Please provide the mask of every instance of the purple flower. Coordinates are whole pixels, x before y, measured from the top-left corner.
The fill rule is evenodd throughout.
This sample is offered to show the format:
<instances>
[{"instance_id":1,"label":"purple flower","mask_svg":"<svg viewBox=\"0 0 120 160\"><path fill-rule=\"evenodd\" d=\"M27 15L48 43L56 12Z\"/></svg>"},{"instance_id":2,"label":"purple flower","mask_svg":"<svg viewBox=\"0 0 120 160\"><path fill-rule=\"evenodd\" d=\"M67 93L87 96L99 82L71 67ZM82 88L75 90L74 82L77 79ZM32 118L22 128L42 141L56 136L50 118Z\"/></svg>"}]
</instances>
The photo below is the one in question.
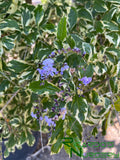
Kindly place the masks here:
<instances>
[{"instance_id":1,"label":"purple flower","mask_svg":"<svg viewBox=\"0 0 120 160\"><path fill-rule=\"evenodd\" d=\"M54 51L53 52L52 51L50 55L48 56L53 57L57 54L54 52Z\"/></svg>"},{"instance_id":2,"label":"purple flower","mask_svg":"<svg viewBox=\"0 0 120 160\"><path fill-rule=\"evenodd\" d=\"M66 62L64 65L64 67L61 67L61 72L59 73L63 74L63 71L67 70L69 67Z\"/></svg>"},{"instance_id":3,"label":"purple flower","mask_svg":"<svg viewBox=\"0 0 120 160\"><path fill-rule=\"evenodd\" d=\"M44 109L44 112L47 112L48 110L48 108Z\"/></svg>"},{"instance_id":4,"label":"purple flower","mask_svg":"<svg viewBox=\"0 0 120 160\"><path fill-rule=\"evenodd\" d=\"M76 47L75 46L73 50L72 48L72 51L76 52L80 52L82 51L78 48Z\"/></svg>"},{"instance_id":5,"label":"purple flower","mask_svg":"<svg viewBox=\"0 0 120 160\"><path fill-rule=\"evenodd\" d=\"M48 124L48 126L52 126L50 125L56 126L55 122L50 119L52 118L48 118L48 116L43 117L45 118L45 120Z\"/></svg>"},{"instance_id":6,"label":"purple flower","mask_svg":"<svg viewBox=\"0 0 120 160\"><path fill-rule=\"evenodd\" d=\"M85 154L87 153L83 153L83 156L87 155Z\"/></svg>"},{"instance_id":7,"label":"purple flower","mask_svg":"<svg viewBox=\"0 0 120 160\"><path fill-rule=\"evenodd\" d=\"M60 48L58 51L59 55L61 52Z\"/></svg>"},{"instance_id":8,"label":"purple flower","mask_svg":"<svg viewBox=\"0 0 120 160\"><path fill-rule=\"evenodd\" d=\"M64 98L62 98L61 101L64 101Z\"/></svg>"},{"instance_id":9,"label":"purple flower","mask_svg":"<svg viewBox=\"0 0 120 160\"><path fill-rule=\"evenodd\" d=\"M55 107L52 107L52 111L55 112Z\"/></svg>"},{"instance_id":10,"label":"purple flower","mask_svg":"<svg viewBox=\"0 0 120 160\"><path fill-rule=\"evenodd\" d=\"M92 78L90 77L87 78L86 76L80 79L77 80L82 81L85 86L91 82L92 80Z\"/></svg>"},{"instance_id":11,"label":"purple flower","mask_svg":"<svg viewBox=\"0 0 120 160\"><path fill-rule=\"evenodd\" d=\"M59 101L56 99L53 100L57 103Z\"/></svg>"},{"instance_id":12,"label":"purple flower","mask_svg":"<svg viewBox=\"0 0 120 160\"><path fill-rule=\"evenodd\" d=\"M63 107L63 109L62 107L60 113L61 111L61 115L63 115L62 120L66 119L65 118L65 116L67 112L66 108Z\"/></svg>"},{"instance_id":13,"label":"purple flower","mask_svg":"<svg viewBox=\"0 0 120 160\"><path fill-rule=\"evenodd\" d=\"M75 51L78 52L82 51L79 49L80 48L75 47Z\"/></svg>"},{"instance_id":14,"label":"purple flower","mask_svg":"<svg viewBox=\"0 0 120 160\"><path fill-rule=\"evenodd\" d=\"M54 62L54 60L49 58L47 59L45 59L42 64L45 66L49 66L47 67L51 66L49 67L53 66Z\"/></svg>"},{"instance_id":15,"label":"purple flower","mask_svg":"<svg viewBox=\"0 0 120 160\"><path fill-rule=\"evenodd\" d=\"M86 52L83 52L83 56L85 56Z\"/></svg>"},{"instance_id":16,"label":"purple flower","mask_svg":"<svg viewBox=\"0 0 120 160\"><path fill-rule=\"evenodd\" d=\"M32 111L31 114L31 115L33 118L37 118L36 113L35 115Z\"/></svg>"},{"instance_id":17,"label":"purple flower","mask_svg":"<svg viewBox=\"0 0 120 160\"><path fill-rule=\"evenodd\" d=\"M56 120L58 120L58 115L55 115L54 118Z\"/></svg>"},{"instance_id":18,"label":"purple flower","mask_svg":"<svg viewBox=\"0 0 120 160\"><path fill-rule=\"evenodd\" d=\"M41 122L43 119L43 117L41 115L40 118Z\"/></svg>"},{"instance_id":19,"label":"purple flower","mask_svg":"<svg viewBox=\"0 0 120 160\"><path fill-rule=\"evenodd\" d=\"M67 51L71 51L71 50L70 46L68 49L67 47Z\"/></svg>"},{"instance_id":20,"label":"purple flower","mask_svg":"<svg viewBox=\"0 0 120 160\"><path fill-rule=\"evenodd\" d=\"M65 92L65 96L68 96L70 94L66 93Z\"/></svg>"},{"instance_id":21,"label":"purple flower","mask_svg":"<svg viewBox=\"0 0 120 160\"><path fill-rule=\"evenodd\" d=\"M56 68L53 67L54 62L55 61L49 58L47 59L45 59L42 64L44 65L42 69L40 69L38 68L37 70L41 76L41 79L44 79L48 77L49 75L53 77L55 75L53 74L58 74L58 70L57 72Z\"/></svg>"}]
</instances>

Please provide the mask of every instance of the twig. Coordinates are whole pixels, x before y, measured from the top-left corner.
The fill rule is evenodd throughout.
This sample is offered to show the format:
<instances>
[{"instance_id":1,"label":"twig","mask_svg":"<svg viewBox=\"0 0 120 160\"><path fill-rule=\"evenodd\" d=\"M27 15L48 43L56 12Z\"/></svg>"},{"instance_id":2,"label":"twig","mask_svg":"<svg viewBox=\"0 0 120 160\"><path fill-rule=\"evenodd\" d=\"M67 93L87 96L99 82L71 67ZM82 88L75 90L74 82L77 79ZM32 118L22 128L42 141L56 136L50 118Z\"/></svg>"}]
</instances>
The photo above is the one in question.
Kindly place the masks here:
<instances>
[{"instance_id":1,"label":"twig","mask_svg":"<svg viewBox=\"0 0 120 160\"><path fill-rule=\"evenodd\" d=\"M20 89L16 91L13 95L4 106L0 111L1 114L3 111L7 106L13 99L18 93L20 90Z\"/></svg>"},{"instance_id":2,"label":"twig","mask_svg":"<svg viewBox=\"0 0 120 160\"><path fill-rule=\"evenodd\" d=\"M41 124L40 119L39 117L39 121L40 131L40 136L42 149L42 152L44 152L43 148L43 144L42 133ZM40 108L40 99L39 102L39 111L41 111Z\"/></svg>"},{"instance_id":3,"label":"twig","mask_svg":"<svg viewBox=\"0 0 120 160\"><path fill-rule=\"evenodd\" d=\"M113 100L114 97L112 91L110 84L110 80L109 83L108 83L111 96L111 101L113 106L115 110L115 111L119 124L120 127L120 123L119 114L116 110Z\"/></svg>"},{"instance_id":4,"label":"twig","mask_svg":"<svg viewBox=\"0 0 120 160\"><path fill-rule=\"evenodd\" d=\"M28 160L32 158L36 158L37 155L40 154L40 153L42 150L47 148L50 152L51 151L51 147L49 146L45 146L33 154L26 158L28 159L25 160Z\"/></svg>"},{"instance_id":5,"label":"twig","mask_svg":"<svg viewBox=\"0 0 120 160\"><path fill-rule=\"evenodd\" d=\"M2 112L1 111L2 116L6 123L8 127L9 131L11 131L11 127L8 122L8 121Z\"/></svg>"},{"instance_id":6,"label":"twig","mask_svg":"<svg viewBox=\"0 0 120 160\"><path fill-rule=\"evenodd\" d=\"M13 81L6 76L5 73L4 73L0 71L1 74L9 81L13 84L16 85Z\"/></svg>"},{"instance_id":7,"label":"twig","mask_svg":"<svg viewBox=\"0 0 120 160\"><path fill-rule=\"evenodd\" d=\"M41 145L42 146L41 150L42 148L42 152L44 152L43 147L43 142L42 137L41 126L40 118L39 120L40 132Z\"/></svg>"}]
</instances>

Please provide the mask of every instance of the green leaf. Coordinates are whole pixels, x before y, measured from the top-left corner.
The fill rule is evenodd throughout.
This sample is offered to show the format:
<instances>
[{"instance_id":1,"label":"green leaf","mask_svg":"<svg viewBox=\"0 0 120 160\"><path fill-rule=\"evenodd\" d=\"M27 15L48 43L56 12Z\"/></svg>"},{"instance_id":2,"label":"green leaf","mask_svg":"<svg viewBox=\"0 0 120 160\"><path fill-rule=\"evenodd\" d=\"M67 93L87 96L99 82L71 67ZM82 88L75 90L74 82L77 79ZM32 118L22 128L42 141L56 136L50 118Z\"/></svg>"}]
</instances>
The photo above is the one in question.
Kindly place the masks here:
<instances>
[{"instance_id":1,"label":"green leaf","mask_svg":"<svg viewBox=\"0 0 120 160\"><path fill-rule=\"evenodd\" d=\"M97 33L103 33L103 28L104 30L103 23L102 21L96 21L95 24L95 29Z\"/></svg>"},{"instance_id":2,"label":"green leaf","mask_svg":"<svg viewBox=\"0 0 120 160\"><path fill-rule=\"evenodd\" d=\"M54 34L52 33L56 31L55 26L55 25L51 23L47 23L47 24L42 25L42 27L44 31L49 33L50 34Z\"/></svg>"},{"instance_id":3,"label":"green leaf","mask_svg":"<svg viewBox=\"0 0 120 160\"><path fill-rule=\"evenodd\" d=\"M30 66L24 62L26 61L18 60L13 60L9 62L8 67L13 70L17 73L21 72Z\"/></svg>"},{"instance_id":4,"label":"green leaf","mask_svg":"<svg viewBox=\"0 0 120 160\"><path fill-rule=\"evenodd\" d=\"M116 78L117 77L113 77L110 79L110 83L111 87L113 93L116 93L118 88L116 81L117 83Z\"/></svg>"},{"instance_id":5,"label":"green leaf","mask_svg":"<svg viewBox=\"0 0 120 160\"><path fill-rule=\"evenodd\" d=\"M120 109L120 97L118 97L117 101L114 102L115 108L119 113Z\"/></svg>"},{"instance_id":6,"label":"green leaf","mask_svg":"<svg viewBox=\"0 0 120 160\"><path fill-rule=\"evenodd\" d=\"M41 5L37 5L37 6L34 11L35 16L36 24L39 26L43 19L44 15L44 10L43 10Z\"/></svg>"},{"instance_id":7,"label":"green leaf","mask_svg":"<svg viewBox=\"0 0 120 160\"><path fill-rule=\"evenodd\" d=\"M110 118L111 114L110 113L112 112L109 111L105 116L105 118L102 123L102 135L106 135L106 131L108 126L109 126Z\"/></svg>"},{"instance_id":8,"label":"green leaf","mask_svg":"<svg viewBox=\"0 0 120 160\"><path fill-rule=\"evenodd\" d=\"M2 38L2 42L4 47L9 50L13 48L14 48L15 44L14 45L14 40L6 36Z\"/></svg>"},{"instance_id":9,"label":"green leaf","mask_svg":"<svg viewBox=\"0 0 120 160\"><path fill-rule=\"evenodd\" d=\"M94 127L92 131L92 135L95 136L99 133L98 132L97 127Z\"/></svg>"},{"instance_id":10,"label":"green leaf","mask_svg":"<svg viewBox=\"0 0 120 160\"><path fill-rule=\"evenodd\" d=\"M22 73L20 76L20 78L24 79L25 80L31 80L33 78L34 74L35 71L33 70L27 70L27 71Z\"/></svg>"},{"instance_id":11,"label":"green leaf","mask_svg":"<svg viewBox=\"0 0 120 160\"><path fill-rule=\"evenodd\" d=\"M90 77L94 76L93 75L94 69L93 70L93 65L91 64L89 64L86 69L85 74L85 76Z\"/></svg>"},{"instance_id":12,"label":"green leaf","mask_svg":"<svg viewBox=\"0 0 120 160\"><path fill-rule=\"evenodd\" d=\"M88 110L88 106L85 100L86 99L82 99L84 98L77 96L79 95L75 95L75 97L73 99L71 107L71 110L75 116L76 116L81 120L79 121L84 121L85 119L85 114Z\"/></svg>"},{"instance_id":13,"label":"green leaf","mask_svg":"<svg viewBox=\"0 0 120 160\"><path fill-rule=\"evenodd\" d=\"M90 44L85 42L83 42L82 45L82 47L85 53L86 52L88 55L89 53L89 57L92 53L92 48Z\"/></svg>"},{"instance_id":14,"label":"green leaf","mask_svg":"<svg viewBox=\"0 0 120 160\"><path fill-rule=\"evenodd\" d=\"M106 21L111 21L111 20L116 12L118 10L116 9L118 8L114 7L112 8L109 10L107 10L109 11L105 13L102 19Z\"/></svg>"},{"instance_id":15,"label":"green leaf","mask_svg":"<svg viewBox=\"0 0 120 160\"><path fill-rule=\"evenodd\" d=\"M110 99L106 98L105 99L105 107L108 108L111 103Z\"/></svg>"},{"instance_id":16,"label":"green leaf","mask_svg":"<svg viewBox=\"0 0 120 160\"><path fill-rule=\"evenodd\" d=\"M4 21L0 23L0 30L8 31L9 30L13 30L11 31L18 30L19 32L20 29L18 24L17 21L10 19L5 21Z\"/></svg>"},{"instance_id":17,"label":"green leaf","mask_svg":"<svg viewBox=\"0 0 120 160\"><path fill-rule=\"evenodd\" d=\"M97 105L99 101L98 94L98 93L93 90L92 93L92 100L95 105Z\"/></svg>"},{"instance_id":18,"label":"green leaf","mask_svg":"<svg viewBox=\"0 0 120 160\"><path fill-rule=\"evenodd\" d=\"M50 143L52 143L54 139L58 137L59 135L63 133L63 124L64 122L61 118L60 120L56 122L55 132L54 130L50 139Z\"/></svg>"},{"instance_id":19,"label":"green leaf","mask_svg":"<svg viewBox=\"0 0 120 160\"><path fill-rule=\"evenodd\" d=\"M71 7L70 12L68 15L68 20L70 28L71 31L75 25L77 21L77 12L75 8L73 7Z\"/></svg>"},{"instance_id":20,"label":"green leaf","mask_svg":"<svg viewBox=\"0 0 120 160\"><path fill-rule=\"evenodd\" d=\"M78 17L87 21L92 21L93 19L91 12L87 9L80 9L78 12Z\"/></svg>"},{"instance_id":21,"label":"green leaf","mask_svg":"<svg viewBox=\"0 0 120 160\"><path fill-rule=\"evenodd\" d=\"M81 157L82 157L83 153L83 148L82 148L80 139L77 137L75 133L71 133L73 134L69 134L69 137L64 137L68 139L64 139L66 140L62 142L64 142L64 148L66 152L69 156L70 157L72 157L72 153L73 153L78 156Z\"/></svg>"},{"instance_id":22,"label":"green leaf","mask_svg":"<svg viewBox=\"0 0 120 160\"><path fill-rule=\"evenodd\" d=\"M82 57L80 55L74 54L70 54L72 55L68 56L68 59L67 57L66 61L70 67L76 67L82 63Z\"/></svg>"},{"instance_id":23,"label":"green leaf","mask_svg":"<svg viewBox=\"0 0 120 160\"><path fill-rule=\"evenodd\" d=\"M95 66L94 65L94 70L96 73L96 74L100 75L104 74L107 70L107 66L103 63L101 62L97 62Z\"/></svg>"},{"instance_id":24,"label":"green leaf","mask_svg":"<svg viewBox=\"0 0 120 160\"><path fill-rule=\"evenodd\" d=\"M106 53L107 52L113 55L114 56L118 56L119 59L120 57L120 50L116 48L112 48L110 47L106 49Z\"/></svg>"},{"instance_id":25,"label":"green leaf","mask_svg":"<svg viewBox=\"0 0 120 160\"><path fill-rule=\"evenodd\" d=\"M0 42L0 58L2 56L3 52L3 45L1 40Z\"/></svg>"},{"instance_id":26,"label":"green leaf","mask_svg":"<svg viewBox=\"0 0 120 160\"><path fill-rule=\"evenodd\" d=\"M67 37L67 42L71 48L74 48L75 46L75 42L73 38L69 35L69 37Z\"/></svg>"},{"instance_id":27,"label":"green leaf","mask_svg":"<svg viewBox=\"0 0 120 160\"><path fill-rule=\"evenodd\" d=\"M96 12L100 12L103 13L107 11L108 9L104 1L105 0L98 0L100 1L96 0L95 0L93 8L94 8Z\"/></svg>"},{"instance_id":28,"label":"green leaf","mask_svg":"<svg viewBox=\"0 0 120 160\"><path fill-rule=\"evenodd\" d=\"M0 14L6 13L4 14L6 14L12 2L12 0L7 0L5 1L1 1L0 4Z\"/></svg>"},{"instance_id":29,"label":"green leaf","mask_svg":"<svg viewBox=\"0 0 120 160\"><path fill-rule=\"evenodd\" d=\"M20 124L20 119L18 118L14 118L10 120L10 122L11 126L16 127L18 127Z\"/></svg>"},{"instance_id":30,"label":"green leaf","mask_svg":"<svg viewBox=\"0 0 120 160\"><path fill-rule=\"evenodd\" d=\"M7 143L8 148L11 148L15 146L16 142L14 135L15 134L11 134L8 140L8 145Z\"/></svg>"},{"instance_id":31,"label":"green leaf","mask_svg":"<svg viewBox=\"0 0 120 160\"><path fill-rule=\"evenodd\" d=\"M106 40L107 38L110 44L114 44L116 48L117 47L118 47L120 43L119 36L118 34L114 32L109 32L111 33L107 33L105 36Z\"/></svg>"},{"instance_id":32,"label":"green leaf","mask_svg":"<svg viewBox=\"0 0 120 160\"><path fill-rule=\"evenodd\" d=\"M117 25L115 22L109 21L111 22L107 21L104 21L104 28L109 30L112 31L117 31L115 32L119 31L118 23Z\"/></svg>"},{"instance_id":33,"label":"green leaf","mask_svg":"<svg viewBox=\"0 0 120 160\"><path fill-rule=\"evenodd\" d=\"M118 0L106 0L107 2L116 3L120 4L120 1Z\"/></svg>"},{"instance_id":34,"label":"green leaf","mask_svg":"<svg viewBox=\"0 0 120 160\"><path fill-rule=\"evenodd\" d=\"M10 153L9 153L8 149L5 149L4 154L4 158L7 158L8 157Z\"/></svg>"},{"instance_id":35,"label":"green leaf","mask_svg":"<svg viewBox=\"0 0 120 160\"><path fill-rule=\"evenodd\" d=\"M31 12L27 9L29 8L27 8L23 10L21 20L21 24L22 22L23 27L29 26L30 24L31 19L32 17Z\"/></svg>"},{"instance_id":36,"label":"green leaf","mask_svg":"<svg viewBox=\"0 0 120 160\"><path fill-rule=\"evenodd\" d=\"M37 56L39 60L43 58L43 56L48 56L52 51L52 50L48 48L43 48L45 49L41 48L38 52L38 55Z\"/></svg>"},{"instance_id":37,"label":"green leaf","mask_svg":"<svg viewBox=\"0 0 120 160\"><path fill-rule=\"evenodd\" d=\"M75 42L77 48L78 46L80 48L82 44L83 41L79 35L75 34L71 34L71 35Z\"/></svg>"},{"instance_id":38,"label":"green leaf","mask_svg":"<svg viewBox=\"0 0 120 160\"><path fill-rule=\"evenodd\" d=\"M60 7L56 5L55 7L57 15L61 17L62 17L62 12L63 14L62 8L60 8Z\"/></svg>"},{"instance_id":39,"label":"green leaf","mask_svg":"<svg viewBox=\"0 0 120 160\"><path fill-rule=\"evenodd\" d=\"M5 91L8 89L9 85L9 81L7 80L3 80L0 84L0 92Z\"/></svg>"},{"instance_id":40,"label":"green leaf","mask_svg":"<svg viewBox=\"0 0 120 160\"><path fill-rule=\"evenodd\" d=\"M78 136L81 141L82 139L82 130L83 132L82 127L78 121L73 117L68 116L69 122L70 130L74 131L74 133Z\"/></svg>"},{"instance_id":41,"label":"green leaf","mask_svg":"<svg viewBox=\"0 0 120 160\"><path fill-rule=\"evenodd\" d=\"M51 154L55 154L59 153L61 149L63 146L62 140L61 140L64 136L63 132L62 134L59 134L61 135L57 138L57 142L52 145L51 150Z\"/></svg>"},{"instance_id":42,"label":"green leaf","mask_svg":"<svg viewBox=\"0 0 120 160\"><path fill-rule=\"evenodd\" d=\"M33 133L31 133L27 130L26 129L26 134L27 138L26 136L26 142L28 145L29 146L33 146L35 142L35 137L31 134Z\"/></svg>"},{"instance_id":43,"label":"green leaf","mask_svg":"<svg viewBox=\"0 0 120 160\"><path fill-rule=\"evenodd\" d=\"M26 140L26 136L25 131L22 131L20 139L20 144L24 144Z\"/></svg>"},{"instance_id":44,"label":"green leaf","mask_svg":"<svg viewBox=\"0 0 120 160\"><path fill-rule=\"evenodd\" d=\"M50 92L48 93L52 95L53 94L55 94L55 92L59 92L60 90L60 89L51 83L46 81L44 82L45 84L44 85L40 85L41 83L41 81L33 81L35 82L31 82L29 88L34 92L38 94L42 94L46 92Z\"/></svg>"},{"instance_id":45,"label":"green leaf","mask_svg":"<svg viewBox=\"0 0 120 160\"><path fill-rule=\"evenodd\" d=\"M57 30L57 38L61 41L63 41L66 37L67 33L66 26L66 17L65 17L61 18L61 20L59 22Z\"/></svg>"}]
</instances>

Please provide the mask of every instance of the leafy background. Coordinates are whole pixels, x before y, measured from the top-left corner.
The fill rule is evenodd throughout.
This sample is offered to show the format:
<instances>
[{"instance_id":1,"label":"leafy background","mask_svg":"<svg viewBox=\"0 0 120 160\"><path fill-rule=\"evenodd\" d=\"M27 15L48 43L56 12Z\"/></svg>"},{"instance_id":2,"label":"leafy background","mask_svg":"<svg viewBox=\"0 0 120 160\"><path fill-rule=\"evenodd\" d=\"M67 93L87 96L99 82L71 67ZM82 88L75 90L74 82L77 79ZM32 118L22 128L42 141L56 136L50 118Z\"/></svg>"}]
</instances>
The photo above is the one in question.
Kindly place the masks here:
<instances>
[{"instance_id":1,"label":"leafy background","mask_svg":"<svg viewBox=\"0 0 120 160\"><path fill-rule=\"evenodd\" d=\"M119 35L120 17L119 9L120 5L119 0L88 0L77 0L70 4L69 1L59 0L60 1L52 0L47 2L43 5L34 6L23 1L1 0L0 3L0 105L1 109L0 113L0 117L1 138L8 138L6 145L7 148L4 154L5 157L9 156L9 152L15 152L15 146L20 149L22 144L26 143L31 146L34 144L34 137L31 131L34 130L39 131L40 126L38 121L31 117L31 111L34 111L33 106L39 106L41 96L44 103L41 108L45 109L49 105L49 111L51 111L51 106L49 100L43 93L49 88L48 91L51 98L55 97L55 91L59 90L56 86L54 81L52 84L46 83L44 88L39 86L40 76L36 70L39 66L43 59L47 57L52 51L70 47L72 48L76 47L80 48L81 53L87 52L84 58L72 52L65 57L60 57L56 60L61 63L66 61L70 67L78 69L77 65L80 65L79 71L81 76L93 77L93 81L90 85L83 89L84 98L77 95L79 91L75 91L74 87L76 84L71 84L71 88L74 92L74 97L72 102L67 103L67 107L71 116L66 116L65 120L60 120L56 122L55 132L53 129L52 134L48 144L52 145L51 149L52 153L58 153L63 145L60 140L64 137L73 137L81 142L82 140L82 128L83 124L93 125L96 127L100 122L102 129L102 133L105 134L107 127L113 120L116 115L119 116L120 106L120 48L120 39ZM49 132L49 127L43 124L42 129L43 133ZM101 105L101 109L98 113L94 112L94 108ZM66 81L70 81L70 76L68 73L64 78ZM77 118L75 116L78 109L79 111ZM72 123L75 123L74 127L70 128ZM13 97L9 104L7 104L12 96ZM92 133L95 134L96 130L95 128ZM66 152L70 155L70 150ZM83 72L83 67L86 70Z\"/></svg>"}]
</instances>

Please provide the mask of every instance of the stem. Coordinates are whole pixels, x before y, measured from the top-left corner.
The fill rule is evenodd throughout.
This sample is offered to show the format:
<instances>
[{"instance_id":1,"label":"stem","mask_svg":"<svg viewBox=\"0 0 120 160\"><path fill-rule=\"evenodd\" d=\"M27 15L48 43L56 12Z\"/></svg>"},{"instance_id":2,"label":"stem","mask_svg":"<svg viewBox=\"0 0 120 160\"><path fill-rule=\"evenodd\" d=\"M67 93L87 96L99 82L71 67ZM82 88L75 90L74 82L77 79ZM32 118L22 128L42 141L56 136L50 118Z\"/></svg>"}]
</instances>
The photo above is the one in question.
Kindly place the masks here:
<instances>
[{"instance_id":1,"label":"stem","mask_svg":"<svg viewBox=\"0 0 120 160\"><path fill-rule=\"evenodd\" d=\"M41 148L42 152L44 152L43 143L42 136L41 127L41 123L39 118L39 120L40 132L41 145L43 147Z\"/></svg>"},{"instance_id":2,"label":"stem","mask_svg":"<svg viewBox=\"0 0 120 160\"><path fill-rule=\"evenodd\" d=\"M44 152L43 145L42 132L41 124L40 119L39 117L39 121L40 131L40 135L41 143L42 149L41 147L42 152ZM40 107L40 99L39 101L39 107ZM39 111L41 111L40 108L39 108Z\"/></svg>"},{"instance_id":3,"label":"stem","mask_svg":"<svg viewBox=\"0 0 120 160\"><path fill-rule=\"evenodd\" d=\"M25 160L29 160L30 158L34 158L33 159L37 157L38 153L39 155L40 153L43 149L48 149L50 152L51 148L50 146L45 146L33 154L26 158L28 159Z\"/></svg>"},{"instance_id":4,"label":"stem","mask_svg":"<svg viewBox=\"0 0 120 160\"><path fill-rule=\"evenodd\" d=\"M1 114L3 111L13 99L18 93L20 90L20 89L16 91L13 95L4 106L0 111Z\"/></svg>"}]
</instances>

